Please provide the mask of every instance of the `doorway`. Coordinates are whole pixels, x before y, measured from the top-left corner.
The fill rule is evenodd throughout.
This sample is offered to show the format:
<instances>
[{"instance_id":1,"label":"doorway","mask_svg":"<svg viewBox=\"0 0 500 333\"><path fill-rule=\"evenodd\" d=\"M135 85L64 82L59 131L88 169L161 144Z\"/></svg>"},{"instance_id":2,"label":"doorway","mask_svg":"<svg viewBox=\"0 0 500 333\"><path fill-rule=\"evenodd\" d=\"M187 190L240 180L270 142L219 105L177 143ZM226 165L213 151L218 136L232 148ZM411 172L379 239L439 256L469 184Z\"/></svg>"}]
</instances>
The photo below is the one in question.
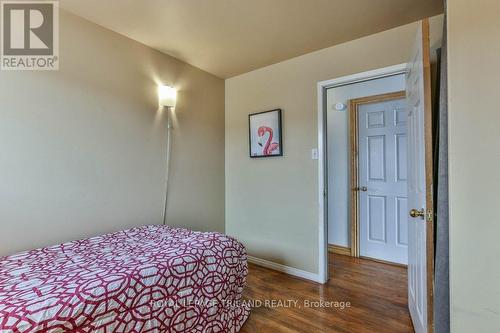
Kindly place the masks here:
<instances>
[{"instance_id":1,"label":"doorway","mask_svg":"<svg viewBox=\"0 0 500 333\"><path fill-rule=\"evenodd\" d=\"M352 153L358 151L358 126L358 109L371 108L374 102L375 111L369 113L370 119L363 119L370 122L368 130L378 132L404 129L398 134L405 134L404 113L398 112L397 117L398 126L391 126L395 119L390 108L394 107L399 111L405 111L404 105L392 105L404 103L405 75L399 71L400 67L387 69L395 72L381 73L381 76L370 77L327 88L325 93L326 111L326 166L328 170L327 179L328 196L326 202L327 207L329 252L360 257L359 230L368 230L369 216L363 215L363 223L358 223L360 208L365 208L366 199L359 207L358 195L369 200L372 208L385 200L381 214L389 211L385 207L389 205L392 212L393 201L379 196L388 194L381 192L380 186L389 183L389 179L394 171L391 161L384 161L376 154L371 154L372 177L365 177L360 185L358 178L358 158ZM394 236L385 234L391 231L395 228L387 228L386 222L381 225L381 218L387 219L390 227L395 216L383 216L376 214L372 219L372 239L378 238L381 246ZM387 153L393 159L392 148L395 139L389 136L383 138L379 135L370 139L370 145L374 150L383 143L381 154ZM361 256L390 261L391 256L380 256L375 253L363 252ZM367 180L374 177L379 178L371 183L366 192L353 190L367 187ZM396 262L406 263L402 253ZM405 197L404 189L400 188L399 198ZM381 111L380 106L388 106L387 112ZM384 172L383 176L379 177L373 172ZM399 137L399 145L403 144L404 137ZM360 159L368 164L369 158ZM387 169L391 170L391 175L386 175ZM375 170L378 166L382 162L382 168ZM403 172L404 164L398 169ZM399 187L405 187L402 182ZM400 176L405 176L399 171ZM395 181L390 185L396 185Z\"/></svg>"},{"instance_id":2,"label":"doorway","mask_svg":"<svg viewBox=\"0 0 500 333\"><path fill-rule=\"evenodd\" d=\"M328 252L338 251L344 254L350 254L351 250L349 242L350 238L349 223L350 205L349 201L351 190L350 186L349 161L349 141L347 104L350 99L404 90L405 86L405 75L408 64L406 63L329 80L318 83L318 149L319 153L318 168L319 180L318 184L319 220L319 261L318 282L325 283L329 280L328 263ZM339 92L356 84L365 85L366 89L357 95L346 94L344 98L334 105L327 103L328 95L335 91ZM332 129L327 126L330 114L335 124L343 124L338 128ZM385 87L390 90L380 90L373 84L382 80L386 81ZM333 167L328 163L333 163L341 174L337 174L338 177L331 178ZM329 220L344 221L333 228L328 225ZM337 150L331 145L327 145L328 141L339 143ZM331 135L337 136L337 139L329 140ZM329 211L339 216L329 216ZM333 189L340 189L336 196ZM338 237L333 241L329 241L330 237ZM333 202L337 207L328 207ZM335 121L335 117L341 119L341 121ZM338 162L335 158L341 158Z\"/></svg>"}]
</instances>

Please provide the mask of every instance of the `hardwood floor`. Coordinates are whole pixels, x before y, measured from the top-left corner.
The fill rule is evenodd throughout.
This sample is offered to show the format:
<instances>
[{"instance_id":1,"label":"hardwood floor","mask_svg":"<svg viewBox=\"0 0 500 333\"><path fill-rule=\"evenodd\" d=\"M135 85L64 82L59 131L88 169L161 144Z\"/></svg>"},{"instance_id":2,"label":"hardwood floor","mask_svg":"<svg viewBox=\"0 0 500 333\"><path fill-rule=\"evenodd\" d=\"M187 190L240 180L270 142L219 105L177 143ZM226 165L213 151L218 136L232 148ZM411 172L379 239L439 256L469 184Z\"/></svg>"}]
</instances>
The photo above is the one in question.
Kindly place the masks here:
<instances>
[{"instance_id":1,"label":"hardwood floor","mask_svg":"<svg viewBox=\"0 0 500 333\"><path fill-rule=\"evenodd\" d=\"M251 264L249 264L249 274L244 298L248 300L261 301L269 300L282 301L282 303L264 304L253 308L250 316L240 332L245 333L272 332L342 332L351 333L414 332L407 308L407 269L382 263L335 254L330 254L330 279L327 285L321 285ZM333 308L309 306L308 302L326 300ZM350 302L352 306L342 309L336 302Z\"/></svg>"}]
</instances>

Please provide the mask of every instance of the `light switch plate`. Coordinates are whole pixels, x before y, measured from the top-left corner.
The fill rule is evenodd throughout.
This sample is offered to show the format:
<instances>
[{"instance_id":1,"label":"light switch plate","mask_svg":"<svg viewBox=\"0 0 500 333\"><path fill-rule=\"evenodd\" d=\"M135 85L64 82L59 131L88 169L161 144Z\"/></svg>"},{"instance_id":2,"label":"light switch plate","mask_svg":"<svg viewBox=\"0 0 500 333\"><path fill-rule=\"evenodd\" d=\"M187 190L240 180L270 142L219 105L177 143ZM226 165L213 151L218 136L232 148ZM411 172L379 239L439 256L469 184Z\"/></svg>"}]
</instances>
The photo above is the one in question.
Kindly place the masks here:
<instances>
[{"instance_id":1,"label":"light switch plate","mask_svg":"<svg viewBox=\"0 0 500 333\"><path fill-rule=\"evenodd\" d=\"M311 154L311 158L314 160L318 160L319 158L319 152L317 148L313 148L315 149L312 149Z\"/></svg>"}]
</instances>

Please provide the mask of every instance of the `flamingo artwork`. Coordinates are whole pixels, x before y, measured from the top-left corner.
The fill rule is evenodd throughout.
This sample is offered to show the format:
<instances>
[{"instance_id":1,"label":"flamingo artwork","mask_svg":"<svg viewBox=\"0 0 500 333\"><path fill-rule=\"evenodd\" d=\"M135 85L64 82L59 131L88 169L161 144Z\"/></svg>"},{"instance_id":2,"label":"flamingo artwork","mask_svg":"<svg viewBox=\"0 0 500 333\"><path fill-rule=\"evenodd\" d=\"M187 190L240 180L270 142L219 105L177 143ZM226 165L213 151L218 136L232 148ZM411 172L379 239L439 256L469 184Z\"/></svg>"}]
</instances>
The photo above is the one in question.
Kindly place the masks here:
<instances>
[{"instance_id":1,"label":"flamingo artwork","mask_svg":"<svg viewBox=\"0 0 500 333\"><path fill-rule=\"evenodd\" d=\"M250 158L271 157L283 156L282 132L281 109L274 109L276 110L267 111L251 114L249 116L249 146Z\"/></svg>"},{"instance_id":2,"label":"flamingo artwork","mask_svg":"<svg viewBox=\"0 0 500 333\"><path fill-rule=\"evenodd\" d=\"M278 150L279 148L279 144L275 142L273 142L273 132L272 128L266 126L262 126L258 128L258 136L262 141L260 141L260 139L258 144L262 147L263 146L262 154L265 156L272 155L274 151ZM264 143L263 142L266 135L266 133L268 133L267 140L264 145Z\"/></svg>"}]
</instances>

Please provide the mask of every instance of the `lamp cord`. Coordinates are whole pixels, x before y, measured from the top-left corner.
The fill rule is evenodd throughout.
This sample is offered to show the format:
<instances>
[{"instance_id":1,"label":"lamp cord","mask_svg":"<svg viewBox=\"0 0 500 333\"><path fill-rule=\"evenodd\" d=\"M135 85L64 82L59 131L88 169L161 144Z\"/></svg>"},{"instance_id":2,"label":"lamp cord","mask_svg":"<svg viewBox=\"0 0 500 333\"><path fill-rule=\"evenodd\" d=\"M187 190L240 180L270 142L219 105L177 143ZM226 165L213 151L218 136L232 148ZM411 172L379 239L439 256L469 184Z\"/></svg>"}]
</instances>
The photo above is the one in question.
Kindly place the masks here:
<instances>
[{"instance_id":1,"label":"lamp cord","mask_svg":"<svg viewBox=\"0 0 500 333\"><path fill-rule=\"evenodd\" d=\"M164 226L166 224L167 206L168 195L169 175L170 164L171 154L171 128L172 128L170 112L170 107L166 107L167 115L167 142L166 159L165 192L164 204L163 213L163 217L162 221Z\"/></svg>"}]
</instances>

